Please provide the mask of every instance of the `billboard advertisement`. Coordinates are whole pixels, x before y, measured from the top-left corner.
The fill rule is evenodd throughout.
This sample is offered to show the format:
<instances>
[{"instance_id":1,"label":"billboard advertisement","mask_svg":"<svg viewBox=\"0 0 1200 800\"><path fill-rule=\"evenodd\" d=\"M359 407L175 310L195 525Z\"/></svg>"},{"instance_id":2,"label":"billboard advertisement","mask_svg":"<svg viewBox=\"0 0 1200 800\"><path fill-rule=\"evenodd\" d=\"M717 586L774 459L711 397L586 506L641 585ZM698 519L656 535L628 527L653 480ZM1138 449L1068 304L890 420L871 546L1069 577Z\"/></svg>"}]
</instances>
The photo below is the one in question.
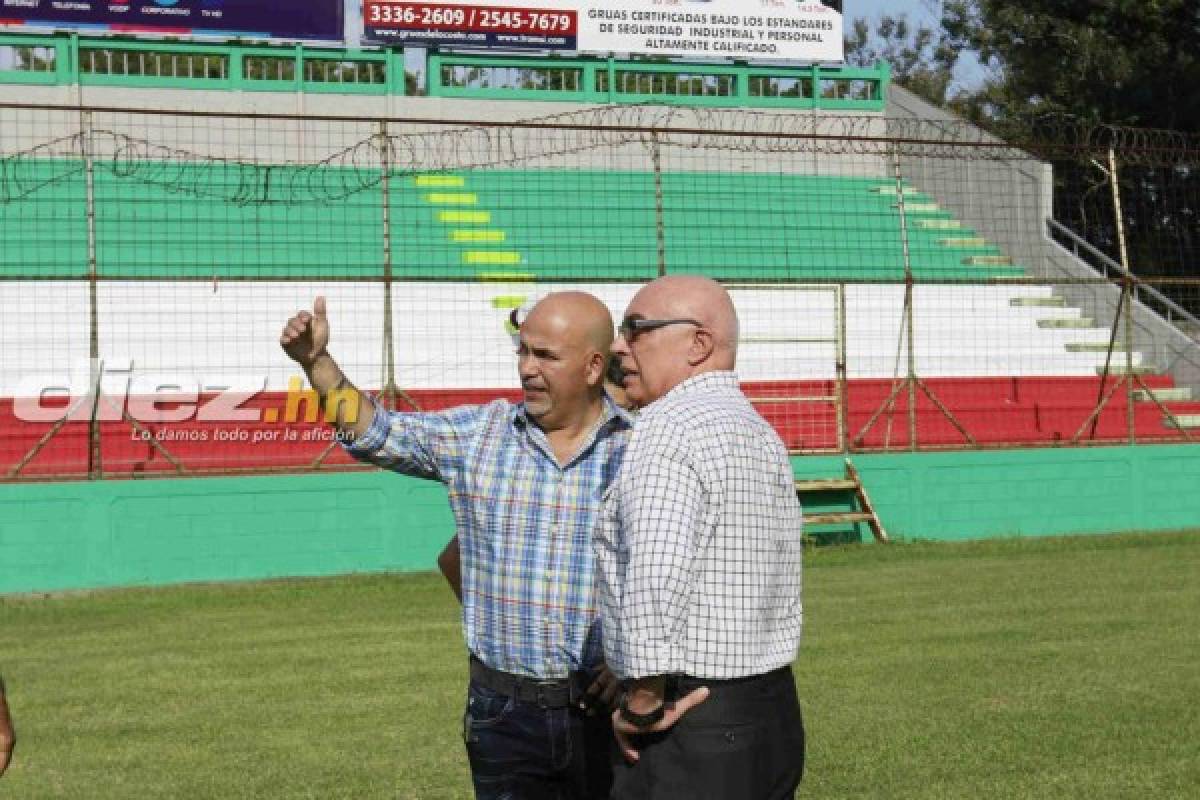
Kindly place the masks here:
<instances>
[{"instance_id":1,"label":"billboard advertisement","mask_svg":"<svg viewBox=\"0 0 1200 800\"><path fill-rule=\"evenodd\" d=\"M582 53L831 63L844 60L842 15L827 4L810 0L477 0L469 2L408 0L364 0L364 34L366 41L460 49L496 50L575 51Z\"/></svg>"},{"instance_id":2,"label":"billboard advertisement","mask_svg":"<svg viewBox=\"0 0 1200 800\"><path fill-rule=\"evenodd\" d=\"M168 0L135 0L129 3L110 0L0 0L0 28L72 30L83 32L149 34L180 36L228 38L238 37L271 40L341 42L345 38L343 0Z\"/></svg>"}]
</instances>

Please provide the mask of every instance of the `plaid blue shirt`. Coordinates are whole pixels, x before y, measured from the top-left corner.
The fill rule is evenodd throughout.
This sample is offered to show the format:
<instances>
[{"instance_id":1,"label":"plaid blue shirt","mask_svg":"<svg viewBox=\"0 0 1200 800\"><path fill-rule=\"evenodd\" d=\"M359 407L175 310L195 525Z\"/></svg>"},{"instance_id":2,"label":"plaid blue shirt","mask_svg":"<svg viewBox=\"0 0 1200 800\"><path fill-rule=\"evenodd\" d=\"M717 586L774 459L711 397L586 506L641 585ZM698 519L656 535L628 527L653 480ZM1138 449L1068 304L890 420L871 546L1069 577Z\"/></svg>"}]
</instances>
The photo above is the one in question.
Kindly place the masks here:
<instances>
[{"instance_id":1,"label":"plaid blue shirt","mask_svg":"<svg viewBox=\"0 0 1200 800\"><path fill-rule=\"evenodd\" d=\"M467 406L434 413L399 413L377 409L369 430L346 449L355 457L394 471L447 484L462 554L464 636L469 650L491 668L541 679L565 678L569 671L596 665L603 659L596 605L592 529L604 492L618 471L631 430L631 418L610 400L593 435L568 464L559 466L544 432L527 417L523 406L500 399L484 406Z\"/></svg>"}]
</instances>

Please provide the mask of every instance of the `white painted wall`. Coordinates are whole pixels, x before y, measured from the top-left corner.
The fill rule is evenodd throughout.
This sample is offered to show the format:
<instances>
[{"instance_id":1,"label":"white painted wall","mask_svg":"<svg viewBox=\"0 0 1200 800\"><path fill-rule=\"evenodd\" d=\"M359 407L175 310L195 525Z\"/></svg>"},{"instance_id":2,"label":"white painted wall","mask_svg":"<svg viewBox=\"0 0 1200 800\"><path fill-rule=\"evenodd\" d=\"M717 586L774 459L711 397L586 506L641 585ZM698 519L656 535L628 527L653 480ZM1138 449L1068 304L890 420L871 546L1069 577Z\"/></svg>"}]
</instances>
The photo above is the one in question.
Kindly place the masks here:
<instances>
[{"instance_id":1,"label":"white painted wall","mask_svg":"<svg viewBox=\"0 0 1200 800\"><path fill-rule=\"evenodd\" d=\"M358 384L373 388L382 385L384 288L378 283L115 282L98 285L99 354L112 366L133 362L135 376L158 374L173 380L244 389L283 389L299 372L278 347L278 335L286 319L321 292L327 296L333 335L331 350ZM525 308L550 291L577 287L598 294L618 320L638 286L629 284L399 283L394 286L393 321L397 384L407 388L495 388L516 386L514 342L506 330L507 309L493 307L494 297L525 297ZM1095 375L1103 353L1067 353L1066 342L1107 341L1107 330L1054 330L1037 327L1038 318L1078 316L1076 309L1010 307L1012 296L1049 296L1048 287L916 286L914 297L917 370L923 377ZM0 340L6 342L0 396L27 392L31 375L87 385L89 343L88 287L82 282L0 282ZM789 288L736 289L732 292L743 323L738 372L744 381L835 378L835 294L803 285ZM903 286L855 285L846 288L848 374L851 379L890 377L907 371L905 350L897 357L903 314ZM788 340L825 339L815 344Z\"/></svg>"}]
</instances>

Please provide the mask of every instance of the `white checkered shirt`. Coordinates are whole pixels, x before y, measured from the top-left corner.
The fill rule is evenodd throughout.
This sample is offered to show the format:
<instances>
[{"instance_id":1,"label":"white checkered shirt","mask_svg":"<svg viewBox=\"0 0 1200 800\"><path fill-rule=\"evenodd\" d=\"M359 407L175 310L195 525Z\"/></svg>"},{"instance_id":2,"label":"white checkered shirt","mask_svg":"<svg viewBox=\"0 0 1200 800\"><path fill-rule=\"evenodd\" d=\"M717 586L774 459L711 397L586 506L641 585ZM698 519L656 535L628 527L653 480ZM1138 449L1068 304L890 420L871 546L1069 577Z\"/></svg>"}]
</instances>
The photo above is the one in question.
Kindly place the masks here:
<instances>
[{"instance_id":1,"label":"white checkered shirt","mask_svg":"<svg viewBox=\"0 0 1200 800\"><path fill-rule=\"evenodd\" d=\"M744 397L733 372L710 372L691 378L643 409L616 480L608 491L596 526L595 543L606 662L620 678L633 678L669 674L684 674L712 680L759 675L791 663L798 647L802 622L801 590L802 518L787 451L780 438Z\"/></svg>"}]
</instances>

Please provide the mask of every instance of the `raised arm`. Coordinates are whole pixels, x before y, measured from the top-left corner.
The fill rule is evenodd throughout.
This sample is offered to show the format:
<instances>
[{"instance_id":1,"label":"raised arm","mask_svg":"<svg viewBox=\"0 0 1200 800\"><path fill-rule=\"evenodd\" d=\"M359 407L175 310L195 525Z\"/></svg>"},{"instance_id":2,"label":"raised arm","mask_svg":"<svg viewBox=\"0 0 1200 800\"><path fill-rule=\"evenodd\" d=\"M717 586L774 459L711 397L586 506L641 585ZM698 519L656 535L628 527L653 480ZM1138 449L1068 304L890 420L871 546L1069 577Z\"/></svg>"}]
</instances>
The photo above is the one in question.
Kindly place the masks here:
<instances>
[{"instance_id":1,"label":"raised arm","mask_svg":"<svg viewBox=\"0 0 1200 800\"><path fill-rule=\"evenodd\" d=\"M335 407L334 426L344 441L352 441L363 435L370 428L375 412L375 407L368 397L352 385L327 350L330 333L325 297L319 295L314 301L312 312L302 310L288 320L280 336L280 343L287 355L299 364L305 372L311 385L321 399L322 407L329 408L332 403Z\"/></svg>"}]
</instances>

